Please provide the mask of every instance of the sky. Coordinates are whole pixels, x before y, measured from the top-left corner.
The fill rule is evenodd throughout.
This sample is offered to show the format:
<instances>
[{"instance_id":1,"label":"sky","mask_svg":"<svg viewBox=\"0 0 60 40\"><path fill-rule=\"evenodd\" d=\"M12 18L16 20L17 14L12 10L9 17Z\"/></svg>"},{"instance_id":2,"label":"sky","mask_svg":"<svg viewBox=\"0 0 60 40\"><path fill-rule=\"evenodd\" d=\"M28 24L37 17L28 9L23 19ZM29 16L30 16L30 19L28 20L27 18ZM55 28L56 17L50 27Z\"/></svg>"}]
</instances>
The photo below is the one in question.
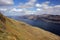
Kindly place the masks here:
<instances>
[{"instance_id":1,"label":"sky","mask_svg":"<svg viewBox=\"0 0 60 40\"><path fill-rule=\"evenodd\" d=\"M0 13L1 11L4 15L9 16L16 16L27 15L34 14L38 15L47 14L60 15L60 0L0 0Z\"/></svg>"}]
</instances>

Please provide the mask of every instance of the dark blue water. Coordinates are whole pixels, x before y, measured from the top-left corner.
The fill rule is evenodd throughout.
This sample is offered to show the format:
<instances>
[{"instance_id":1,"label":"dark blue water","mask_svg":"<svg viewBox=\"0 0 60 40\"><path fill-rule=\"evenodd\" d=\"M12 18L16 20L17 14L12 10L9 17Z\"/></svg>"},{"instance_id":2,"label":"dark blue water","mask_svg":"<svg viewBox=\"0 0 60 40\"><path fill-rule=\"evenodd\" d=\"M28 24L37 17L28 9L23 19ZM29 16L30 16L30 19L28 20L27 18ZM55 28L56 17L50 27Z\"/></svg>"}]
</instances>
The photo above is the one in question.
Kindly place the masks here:
<instances>
[{"instance_id":1,"label":"dark blue water","mask_svg":"<svg viewBox=\"0 0 60 40\"><path fill-rule=\"evenodd\" d=\"M16 17L11 17L16 20L25 22L33 26L36 26L43 29L51 32L55 34L60 35L60 24L48 22L46 22L42 20L31 20L22 18Z\"/></svg>"}]
</instances>

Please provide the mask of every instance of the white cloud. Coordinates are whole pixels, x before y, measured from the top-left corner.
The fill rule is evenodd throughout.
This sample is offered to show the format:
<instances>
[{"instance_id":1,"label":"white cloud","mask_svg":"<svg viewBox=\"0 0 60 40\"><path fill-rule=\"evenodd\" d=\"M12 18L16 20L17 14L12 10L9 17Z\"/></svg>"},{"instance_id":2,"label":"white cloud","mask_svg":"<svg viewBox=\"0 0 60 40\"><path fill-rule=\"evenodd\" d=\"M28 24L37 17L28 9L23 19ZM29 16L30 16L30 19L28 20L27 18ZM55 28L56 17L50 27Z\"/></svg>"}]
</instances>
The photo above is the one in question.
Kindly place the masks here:
<instances>
[{"instance_id":1,"label":"white cloud","mask_svg":"<svg viewBox=\"0 0 60 40\"><path fill-rule=\"evenodd\" d=\"M19 12L24 11L22 9L18 9L14 8L9 11L14 12Z\"/></svg>"},{"instance_id":2,"label":"white cloud","mask_svg":"<svg viewBox=\"0 0 60 40\"><path fill-rule=\"evenodd\" d=\"M35 9L38 11L42 11L43 10L39 8Z\"/></svg>"},{"instance_id":3,"label":"white cloud","mask_svg":"<svg viewBox=\"0 0 60 40\"><path fill-rule=\"evenodd\" d=\"M42 7L42 5L40 4L36 4L36 7Z\"/></svg>"},{"instance_id":4,"label":"white cloud","mask_svg":"<svg viewBox=\"0 0 60 40\"><path fill-rule=\"evenodd\" d=\"M60 5L56 5L55 7L60 7Z\"/></svg>"},{"instance_id":5,"label":"white cloud","mask_svg":"<svg viewBox=\"0 0 60 40\"><path fill-rule=\"evenodd\" d=\"M35 6L35 4L36 0L29 0L29 1L25 3L26 4L20 3L21 4L17 7L22 8L30 8Z\"/></svg>"},{"instance_id":6,"label":"white cloud","mask_svg":"<svg viewBox=\"0 0 60 40\"><path fill-rule=\"evenodd\" d=\"M50 6L49 3L51 2L45 2L41 4L36 3L38 4L36 4L37 10L35 14L49 14L60 15L60 5ZM42 9L42 10L41 11L41 9Z\"/></svg>"},{"instance_id":7,"label":"white cloud","mask_svg":"<svg viewBox=\"0 0 60 40\"><path fill-rule=\"evenodd\" d=\"M0 9L0 11L6 11L8 9Z\"/></svg>"},{"instance_id":8,"label":"white cloud","mask_svg":"<svg viewBox=\"0 0 60 40\"><path fill-rule=\"evenodd\" d=\"M38 8L42 8L46 9L51 8L49 5L50 2L46 1L48 2L45 2L41 4L37 3L35 6Z\"/></svg>"},{"instance_id":9,"label":"white cloud","mask_svg":"<svg viewBox=\"0 0 60 40\"><path fill-rule=\"evenodd\" d=\"M15 7L8 9L9 10L2 8L4 9L0 9L0 10L4 11L8 10L6 11L11 14L8 15L12 14L10 15L24 15L27 14L25 15L32 14L41 14L39 15L44 14L56 14L54 15L60 14L60 5L50 6L49 3L51 2L46 1L48 2L44 2L40 4L38 3L34 3L37 1L35 0L30 0L30 1L24 4L20 3L22 4L18 6L17 5L15 9ZM32 10L34 11L27 9L30 8L32 9L36 7L36 10Z\"/></svg>"},{"instance_id":10,"label":"white cloud","mask_svg":"<svg viewBox=\"0 0 60 40\"><path fill-rule=\"evenodd\" d=\"M18 5L20 6L18 7L19 9L18 9L14 8L10 10L13 11L15 13L24 15L27 14L25 15L32 14L39 14L37 15L41 14L39 15L44 14L52 14L57 15L58 14L59 16L60 12L59 9L60 11L60 5L50 6L49 3L51 2L45 2L41 4L37 3L35 3L35 1L30 0L30 1L22 5ZM33 8L36 7L38 8L34 11L29 10L28 8L31 8L32 6ZM20 8L21 8L22 9L20 9Z\"/></svg>"},{"instance_id":11,"label":"white cloud","mask_svg":"<svg viewBox=\"0 0 60 40\"><path fill-rule=\"evenodd\" d=\"M42 9L42 10L35 12L38 14L51 14L56 15L60 15L60 7L57 7L58 5L54 6L47 6L43 8ZM41 9L40 7L39 9ZM46 9L46 7L47 7L47 8ZM38 9L38 8L37 7L37 9Z\"/></svg>"},{"instance_id":12,"label":"white cloud","mask_svg":"<svg viewBox=\"0 0 60 40\"><path fill-rule=\"evenodd\" d=\"M7 11L7 9L5 8L0 8L0 11Z\"/></svg>"},{"instance_id":13,"label":"white cloud","mask_svg":"<svg viewBox=\"0 0 60 40\"><path fill-rule=\"evenodd\" d=\"M34 14L36 12L34 11L26 10L25 12L25 16L26 15Z\"/></svg>"},{"instance_id":14,"label":"white cloud","mask_svg":"<svg viewBox=\"0 0 60 40\"><path fill-rule=\"evenodd\" d=\"M2 6L6 5L10 5L14 4L13 1L14 0L0 0L0 5L4 5Z\"/></svg>"},{"instance_id":15,"label":"white cloud","mask_svg":"<svg viewBox=\"0 0 60 40\"><path fill-rule=\"evenodd\" d=\"M30 0L30 1L26 3L30 5L31 5L35 4L36 0Z\"/></svg>"}]
</instances>

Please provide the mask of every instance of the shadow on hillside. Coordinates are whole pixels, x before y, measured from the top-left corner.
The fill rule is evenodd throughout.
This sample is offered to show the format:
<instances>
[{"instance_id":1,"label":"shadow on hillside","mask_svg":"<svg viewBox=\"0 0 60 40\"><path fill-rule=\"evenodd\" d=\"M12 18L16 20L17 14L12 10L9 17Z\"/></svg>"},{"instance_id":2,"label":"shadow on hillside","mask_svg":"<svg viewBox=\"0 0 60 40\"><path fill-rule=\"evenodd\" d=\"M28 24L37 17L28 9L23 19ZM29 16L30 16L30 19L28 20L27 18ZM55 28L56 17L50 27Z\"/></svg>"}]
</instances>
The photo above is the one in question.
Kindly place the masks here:
<instances>
[{"instance_id":1,"label":"shadow on hillside","mask_svg":"<svg viewBox=\"0 0 60 40\"><path fill-rule=\"evenodd\" d=\"M6 21L6 20L4 16L3 16L1 12L0 13L0 19L4 24Z\"/></svg>"}]
</instances>

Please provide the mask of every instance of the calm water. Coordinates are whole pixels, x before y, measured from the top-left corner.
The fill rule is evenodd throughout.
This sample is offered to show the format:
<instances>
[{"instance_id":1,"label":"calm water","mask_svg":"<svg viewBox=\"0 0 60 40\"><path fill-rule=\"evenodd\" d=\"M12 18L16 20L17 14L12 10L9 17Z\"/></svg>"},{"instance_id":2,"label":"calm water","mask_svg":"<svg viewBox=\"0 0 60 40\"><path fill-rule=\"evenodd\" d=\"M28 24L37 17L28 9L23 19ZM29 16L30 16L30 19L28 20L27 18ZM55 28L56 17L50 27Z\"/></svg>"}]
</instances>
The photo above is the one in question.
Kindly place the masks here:
<instances>
[{"instance_id":1,"label":"calm water","mask_svg":"<svg viewBox=\"0 0 60 40\"><path fill-rule=\"evenodd\" d=\"M16 17L10 17L16 20L25 22L33 26L37 26L38 27L46 30L56 34L59 35L60 35L60 24L52 23L48 22L50 23L46 22L45 22L41 20L31 20L22 18Z\"/></svg>"}]
</instances>

